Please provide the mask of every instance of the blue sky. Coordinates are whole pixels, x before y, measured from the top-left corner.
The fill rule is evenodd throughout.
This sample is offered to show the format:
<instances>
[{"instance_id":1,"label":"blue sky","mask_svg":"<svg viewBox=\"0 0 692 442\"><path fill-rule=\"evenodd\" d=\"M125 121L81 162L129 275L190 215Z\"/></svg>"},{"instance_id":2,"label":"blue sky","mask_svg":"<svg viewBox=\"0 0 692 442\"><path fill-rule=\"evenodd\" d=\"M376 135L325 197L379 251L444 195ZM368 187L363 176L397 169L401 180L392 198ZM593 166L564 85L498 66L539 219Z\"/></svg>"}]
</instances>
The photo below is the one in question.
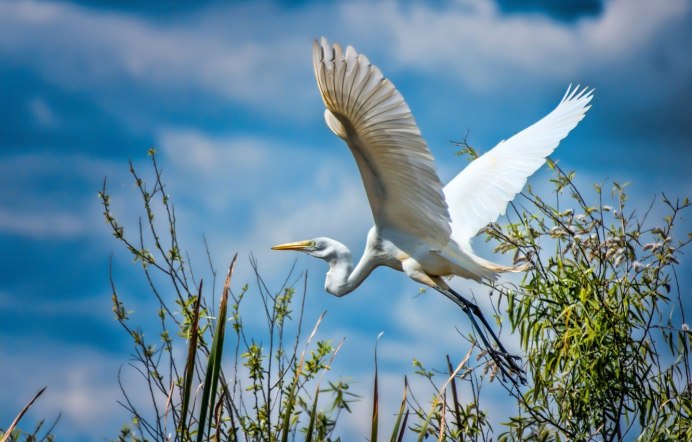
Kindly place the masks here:
<instances>
[{"instance_id":1,"label":"blue sky","mask_svg":"<svg viewBox=\"0 0 692 442\"><path fill-rule=\"evenodd\" d=\"M107 175L115 206L125 223L135 221L136 194L127 173L127 159L145 172L148 147L155 146L176 205L182 241L194 259L203 257L202 234L210 241L214 264L222 269L236 251L241 255L237 279L250 281L249 252L255 255L263 272L283 277L296 257L298 268L310 271L308 312L314 317L328 309L321 337L347 340L334 373L352 376L366 397L370 387L372 347L380 330L384 385L393 404L399 399L401 374L409 372L413 356L438 367L447 351L458 359L464 354L453 327L469 328L463 317L435 296L416 297L418 286L392 270L380 269L358 291L340 300L323 292L324 263L268 249L273 244L325 235L340 239L358 255L372 220L355 164L345 146L326 127L310 61L312 39L323 35L366 54L402 92L433 152L444 183L467 164L455 155L449 140L460 140L468 130L470 143L483 151L542 117L556 105L570 82L597 88L592 109L553 156L567 169L575 169L583 184L610 179L631 182L632 207L645 206L661 191L673 198L691 194L692 89L692 4L685 0L598 0L525 2L466 0L431 2L206 2L191 6L183 2L159 2L134 6L114 1L0 2L0 318L0 420L5 426L24 402L43 385L50 387L29 419L65 413L56 433L70 440L92 440L113 435L125 418L118 405L117 368L128 360L129 344L111 314L108 263L111 254L120 291L137 312L151 307L138 269L120 249L106 229L96 195ZM482 295L483 287L461 282L458 286ZM365 403L351 419L354 424L370 409ZM531 182L545 182L545 172Z\"/></svg>"}]
</instances>

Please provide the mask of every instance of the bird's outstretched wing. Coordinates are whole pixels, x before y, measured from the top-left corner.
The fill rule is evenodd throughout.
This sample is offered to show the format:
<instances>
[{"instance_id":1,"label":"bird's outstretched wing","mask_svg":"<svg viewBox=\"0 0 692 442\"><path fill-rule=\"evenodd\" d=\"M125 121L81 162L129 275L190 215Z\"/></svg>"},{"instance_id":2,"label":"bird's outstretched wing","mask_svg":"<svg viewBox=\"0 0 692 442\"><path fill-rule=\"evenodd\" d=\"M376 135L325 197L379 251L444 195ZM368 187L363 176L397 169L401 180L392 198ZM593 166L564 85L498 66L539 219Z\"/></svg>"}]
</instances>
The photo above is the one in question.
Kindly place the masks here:
<instances>
[{"instance_id":1,"label":"bird's outstretched wing","mask_svg":"<svg viewBox=\"0 0 692 442\"><path fill-rule=\"evenodd\" d=\"M384 78L380 70L349 45L344 52L338 44L331 46L323 37L320 43L315 41L313 47L313 63L320 92L326 106L325 119L330 129L347 143L358 165L373 214L375 224L381 229L395 229L424 239L434 247L442 247L447 243L451 232L449 213L445 201L441 183L436 171L433 157L423 139L407 104L391 82Z\"/></svg>"},{"instance_id":2,"label":"bird's outstretched wing","mask_svg":"<svg viewBox=\"0 0 692 442\"><path fill-rule=\"evenodd\" d=\"M593 90L574 88L570 87L557 107L545 117L507 140L501 142L492 149L472 162L445 186L444 190L452 221L452 237L463 246L470 248L470 240L483 227L505 213L507 205L524 186L528 177L543 165L545 159L583 118L593 96Z\"/></svg>"}]
</instances>

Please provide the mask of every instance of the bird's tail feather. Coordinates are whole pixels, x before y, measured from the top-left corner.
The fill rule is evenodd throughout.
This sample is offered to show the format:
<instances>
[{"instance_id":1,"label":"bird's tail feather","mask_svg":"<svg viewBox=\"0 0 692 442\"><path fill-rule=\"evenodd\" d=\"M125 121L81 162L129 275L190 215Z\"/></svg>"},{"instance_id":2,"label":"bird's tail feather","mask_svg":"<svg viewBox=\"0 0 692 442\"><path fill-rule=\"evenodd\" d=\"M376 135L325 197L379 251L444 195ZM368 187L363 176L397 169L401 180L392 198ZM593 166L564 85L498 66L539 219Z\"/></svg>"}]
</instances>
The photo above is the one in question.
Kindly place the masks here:
<instances>
[{"instance_id":1,"label":"bird's tail feather","mask_svg":"<svg viewBox=\"0 0 692 442\"><path fill-rule=\"evenodd\" d=\"M507 272L516 273L527 271L532 267L530 263L526 263L518 265L508 266L497 264L475 255L472 251L467 250L451 242L444 250L442 254L457 267L455 274L464 278L476 280L480 282L483 279L494 281L498 278L499 274Z\"/></svg>"},{"instance_id":2,"label":"bird's tail feather","mask_svg":"<svg viewBox=\"0 0 692 442\"><path fill-rule=\"evenodd\" d=\"M521 264L510 266L506 266L494 263L472 254L470 255L477 263L485 268L490 270L496 273L504 273L506 272L517 273L526 271L532 268L532 264L528 262Z\"/></svg>"}]
</instances>

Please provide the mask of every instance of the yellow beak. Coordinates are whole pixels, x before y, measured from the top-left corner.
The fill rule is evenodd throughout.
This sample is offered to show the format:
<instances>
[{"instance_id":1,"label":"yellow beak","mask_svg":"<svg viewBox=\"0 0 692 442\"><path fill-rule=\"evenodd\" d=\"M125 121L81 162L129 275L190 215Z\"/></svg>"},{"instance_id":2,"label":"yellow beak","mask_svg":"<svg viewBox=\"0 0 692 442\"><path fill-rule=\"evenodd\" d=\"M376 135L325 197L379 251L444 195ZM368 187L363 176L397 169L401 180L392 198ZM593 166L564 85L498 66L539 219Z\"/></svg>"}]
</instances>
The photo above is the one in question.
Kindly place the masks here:
<instances>
[{"instance_id":1,"label":"yellow beak","mask_svg":"<svg viewBox=\"0 0 692 442\"><path fill-rule=\"evenodd\" d=\"M288 250L301 251L307 248L314 246L314 242L310 240L304 240L306 241L301 241L283 244L275 246L270 249L274 250Z\"/></svg>"}]
</instances>

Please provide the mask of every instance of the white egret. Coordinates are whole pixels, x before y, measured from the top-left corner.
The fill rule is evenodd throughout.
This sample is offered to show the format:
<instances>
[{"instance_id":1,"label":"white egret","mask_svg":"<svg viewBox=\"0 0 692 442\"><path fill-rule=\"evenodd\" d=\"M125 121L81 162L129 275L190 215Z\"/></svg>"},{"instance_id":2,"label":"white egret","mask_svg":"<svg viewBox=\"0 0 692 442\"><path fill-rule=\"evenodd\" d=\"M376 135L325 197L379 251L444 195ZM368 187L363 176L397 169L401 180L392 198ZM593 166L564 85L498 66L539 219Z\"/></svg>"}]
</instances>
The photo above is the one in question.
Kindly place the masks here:
<instances>
[{"instance_id":1,"label":"white egret","mask_svg":"<svg viewBox=\"0 0 692 442\"><path fill-rule=\"evenodd\" d=\"M407 105L393 84L364 56L348 46L344 52L339 44L330 45L323 39L313 44L313 63L319 91L326 106L325 119L328 127L347 143L357 163L373 215L374 225L369 232L363 256L354 268L350 251L346 246L332 239L323 237L275 246L273 250L291 250L302 251L326 261L329 266L325 284L326 291L337 296L346 295L358 287L377 266L387 266L406 273L410 278L443 294L459 305L467 315L503 374L509 370L518 374L523 382L522 371L504 348L477 306L450 288L443 277L458 276L478 281L496 279L499 273L523 271L525 267L498 265L478 256L472 251L471 240L481 228L504 214L507 205L523 187L527 180L585 115L592 97L592 91L570 87L556 108L541 120L506 140L472 162L444 187L438 177L433 158ZM494 351L473 315L478 317L492 336L499 349Z\"/></svg>"}]
</instances>

